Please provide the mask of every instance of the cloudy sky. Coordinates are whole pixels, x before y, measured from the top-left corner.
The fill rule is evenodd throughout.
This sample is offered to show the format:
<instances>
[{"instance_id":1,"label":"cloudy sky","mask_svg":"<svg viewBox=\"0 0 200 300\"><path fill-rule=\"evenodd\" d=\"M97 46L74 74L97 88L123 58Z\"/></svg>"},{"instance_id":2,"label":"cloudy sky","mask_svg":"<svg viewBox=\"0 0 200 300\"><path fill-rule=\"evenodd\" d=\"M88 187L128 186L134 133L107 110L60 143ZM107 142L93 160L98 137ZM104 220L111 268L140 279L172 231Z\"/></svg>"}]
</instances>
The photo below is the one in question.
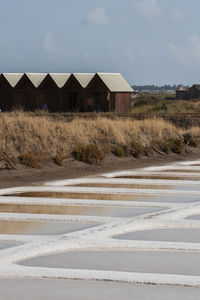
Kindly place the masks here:
<instances>
[{"instance_id":1,"label":"cloudy sky","mask_svg":"<svg viewBox=\"0 0 200 300\"><path fill-rule=\"evenodd\" d=\"M200 83L200 0L194 0L59 0L0 0L0 72L121 72L130 84L182 84Z\"/></svg>"}]
</instances>

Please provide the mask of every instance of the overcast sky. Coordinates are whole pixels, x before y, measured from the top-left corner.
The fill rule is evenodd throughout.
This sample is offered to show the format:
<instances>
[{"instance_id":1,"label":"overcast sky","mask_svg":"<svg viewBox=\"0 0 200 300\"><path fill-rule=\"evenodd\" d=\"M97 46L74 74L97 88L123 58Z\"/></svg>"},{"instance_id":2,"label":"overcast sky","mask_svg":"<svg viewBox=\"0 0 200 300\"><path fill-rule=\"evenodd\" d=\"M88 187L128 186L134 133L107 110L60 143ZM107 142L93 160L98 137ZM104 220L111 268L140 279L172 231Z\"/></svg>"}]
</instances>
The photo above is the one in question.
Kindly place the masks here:
<instances>
[{"instance_id":1,"label":"overcast sky","mask_svg":"<svg viewBox=\"0 0 200 300\"><path fill-rule=\"evenodd\" d=\"M200 83L200 0L61 0L0 0L0 72L121 72L130 84L185 84Z\"/></svg>"}]
</instances>

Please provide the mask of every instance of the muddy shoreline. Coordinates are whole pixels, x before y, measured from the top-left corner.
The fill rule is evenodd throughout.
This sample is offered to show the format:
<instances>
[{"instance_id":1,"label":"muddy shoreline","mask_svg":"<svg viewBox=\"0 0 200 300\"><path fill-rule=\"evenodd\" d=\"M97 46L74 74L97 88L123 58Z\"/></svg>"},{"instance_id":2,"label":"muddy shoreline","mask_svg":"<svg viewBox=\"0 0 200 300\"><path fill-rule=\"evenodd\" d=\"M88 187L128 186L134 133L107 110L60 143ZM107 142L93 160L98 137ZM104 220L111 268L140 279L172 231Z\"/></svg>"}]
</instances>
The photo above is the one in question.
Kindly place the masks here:
<instances>
[{"instance_id":1,"label":"muddy shoreline","mask_svg":"<svg viewBox=\"0 0 200 300\"><path fill-rule=\"evenodd\" d=\"M137 159L130 157L119 158L111 154L107 156L101 165L90 165L85 163L79 162L73 159L69 159L64 161L63 166L59 166L52 162L46 163L43 165L42 169L35 169L18 164L15 169L8 169L0 170L0 188L4 188L20 186L24 186L34 184L38 184L42 182L47 181L63 179L67 179L85 176L90 176L95 175L101 173L120 170L133 169L155 165L160 165L177 161L195 160L200 158L200 148L193 148L189 149L185 149L184 153L180 155L172 153L164 156L154 152L154 156L150 157L144 157Z\"/></svg>"}]
</instances>

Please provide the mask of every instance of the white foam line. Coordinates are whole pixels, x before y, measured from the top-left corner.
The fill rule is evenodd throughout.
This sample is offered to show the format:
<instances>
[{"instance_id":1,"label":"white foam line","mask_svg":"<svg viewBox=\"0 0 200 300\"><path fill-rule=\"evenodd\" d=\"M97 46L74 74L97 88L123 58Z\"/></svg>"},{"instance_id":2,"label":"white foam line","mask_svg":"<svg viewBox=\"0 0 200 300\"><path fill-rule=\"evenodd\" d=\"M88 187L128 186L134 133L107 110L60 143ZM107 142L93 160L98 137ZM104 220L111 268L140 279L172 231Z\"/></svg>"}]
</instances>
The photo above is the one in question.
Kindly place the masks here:
<instances>
[{"instance_id":1,"label":"white foam line","mask_svg":"<svg viewBox=\"0 0 200 300\"><path fill-rule=\"evenodd\" d=\"M110 178L109 181L105 178L91 178L73 179L57 181L49 182L47 182L43 185L50 186L64 186L68 185L89 184L112 184L119 185L117 184L131 185L129 184L138 185L150 185L155 186L153 185L159 186L157 185L177 186L181 186L185 185L190 186L199 186L200 184L200 179L199 177L199 181L187 180L168 180L162 179L158 180L152 179L134 179L114 178Z\"/></svg>"},{"instance_id":2,"label":"white foam line","mask_svg":"<svg viewBox=\"0 0 200 300\"><path fill-rule=\"evenodd\" d=\"M144 207L157 208L162 207L164 208L182 206L182 204L178 203L174 204L174 203L153 202L149 203L148 202L128 201L126 201L94 200L87 199L89 200L81 199L74 199L52 198L47 198L27 197L29 198L21 197L12 197L6 196L4 197L0 197L0 204L16 204L37 205L52 206L56 205L67 206L89 207L87 206L94 207L119 207L146 208Z\"/></svg>"},{"instance_id":3,"label":"white foam line","mask_svg":"<svg viewBox=\"0 0 200 300\"><path fill-rule=\"evenodd\" d=\"M66 269L46 268L39 268L19 266L5 266L1 268L1 272L0 277L3 278L23 278L40 279L44 278L53 279L83 280L96 281L107 281L128 283L139 284L157 285L189 287L200 287L200 276L175 275L173 274L159 274L145 273L123 272L112 271L92 270Z\"/></svg>"},{"instance_id":4,"label":"white foam line","mask_svg":"<svg viewBox=\"0 0 200 300\"><path fill-rule=\"evenodd\" d=\"M108 188L76 187L72 186L66 187L51 187L43 186L41 187L21 187L1 190L0 195L5 195L5 194L9 195L14 193L19 194L17 193L34 192L49 192L70 193L75 193L79 194L83 193L94 194L123 194L144 195L183 195L196 196L200 196L200 191L196 190L169 190L155 189L157 190L151 189L142 189L132 188L134 189L126 188Z\"/></svg>"}]
</instances>

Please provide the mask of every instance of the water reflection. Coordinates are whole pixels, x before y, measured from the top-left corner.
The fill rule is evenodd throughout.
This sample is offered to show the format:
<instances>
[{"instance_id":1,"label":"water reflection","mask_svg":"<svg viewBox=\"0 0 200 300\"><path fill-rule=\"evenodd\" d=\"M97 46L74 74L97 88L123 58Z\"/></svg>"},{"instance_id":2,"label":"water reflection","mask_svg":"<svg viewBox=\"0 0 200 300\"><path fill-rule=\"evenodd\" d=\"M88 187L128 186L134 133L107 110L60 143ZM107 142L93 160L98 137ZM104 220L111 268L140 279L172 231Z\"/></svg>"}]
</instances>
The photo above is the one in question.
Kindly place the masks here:
<instances>
[{"instance_id":1,"label":"water reflection","mask_svg":"<svg viewBox=\"0 0 200 300\"><path fill-rule=\"evenodd\" d=\"M181 180L186 179L184 180L199 181L200 179L200 177L196 176L190 177L191 176L187 177L186 175L180 176L174 176L160 175L156 175L150 174L152 175L131 175L117 176L113 178L126 179L147 179L164 180Z\"/></svg>"},{"instance_id":2,"label":"water reflection","mask_svg":"<svg viewBox=\"0 0 200 300\"><path fill-rule=\"evenodd\" d=\"M87 184L76 184L73 186L80 187L95 187L112 188L126 188L143 189L170 189L173 187L169 185L157 185L139 184L123 184L101 183L89 183Z\"/></svg>"},{"instance_id":3,"label":"water reflection","mask_svg":"<svg viewBox=\"0 0 200 300\"><path fill-rule=\"evenodd\" d=\"M177 196L159 195L142 195L120 194L107 194L73 193L51 192L25 192L27 193L11 194L10 194L6 196L13 197L11 196L23 197L27 197L54 198L75 199L82 199L91 200L89 199L98 200L123 201L129 201L150 202L160 202L177 203L196 202L200 200L200 197L196 196L186 196L180 195L182 196L176 195Z\"/></svg>"},{"instance_id":4,"label":"water reflection","mask_svg":"<svg viewBox=\"0 0 200 300\"><path fill-rule=\"evenodd\" d=\"M101 216L124 217L135 216L144 214L154 212L160 211L161 209L154 208L132 207L118 207L96 206L75 206L53 205L41 205L17 204L0 204L0 212L19 213L44 214L70 215L74 215Z\"/></svg>"},{"instance_id":5,"label":"water reflection","mask_svg":"<svg viewBox=\"0 0 200 300\"><path fill-rule=\"evenodd\" d=\"M140 195L122 194L117 194L117 190L115 194L105 194L87 193L83 193L55 192L26 192L14 194L9 194L4 196L10 196L27 197L31 197L50 198L58 198L81 199L85 199L104 200L125 201L126 200L139 200L148 199L148 195L144 195L138 196Z\"/></svg>"},{"instance_id":6,"label":"water reflection","mask_svg":"<svg viewBox=\"0 0 200 300\"><path fill-rule=\"evenodd\" d=\"M34 221L36 222L26 221L0 221L0 234L4 234L33 235L45 235L62 234L79 230L92 227L96 225L93 224L81 224L77 223L49 222L40 222Z\"/></svg>"},{"instance_id":7,"label":"water reflection","mask_svg":"<svg viewBox=\"0 0 200 300\"><path fill-rule=\"evenodd\" d=\"M186 173L200 173L200 170L188 170L180 169L182 170L178 169L167 169L169 170L164 170L161 172L171 172Z\"/></svg>"}]
</instances>

